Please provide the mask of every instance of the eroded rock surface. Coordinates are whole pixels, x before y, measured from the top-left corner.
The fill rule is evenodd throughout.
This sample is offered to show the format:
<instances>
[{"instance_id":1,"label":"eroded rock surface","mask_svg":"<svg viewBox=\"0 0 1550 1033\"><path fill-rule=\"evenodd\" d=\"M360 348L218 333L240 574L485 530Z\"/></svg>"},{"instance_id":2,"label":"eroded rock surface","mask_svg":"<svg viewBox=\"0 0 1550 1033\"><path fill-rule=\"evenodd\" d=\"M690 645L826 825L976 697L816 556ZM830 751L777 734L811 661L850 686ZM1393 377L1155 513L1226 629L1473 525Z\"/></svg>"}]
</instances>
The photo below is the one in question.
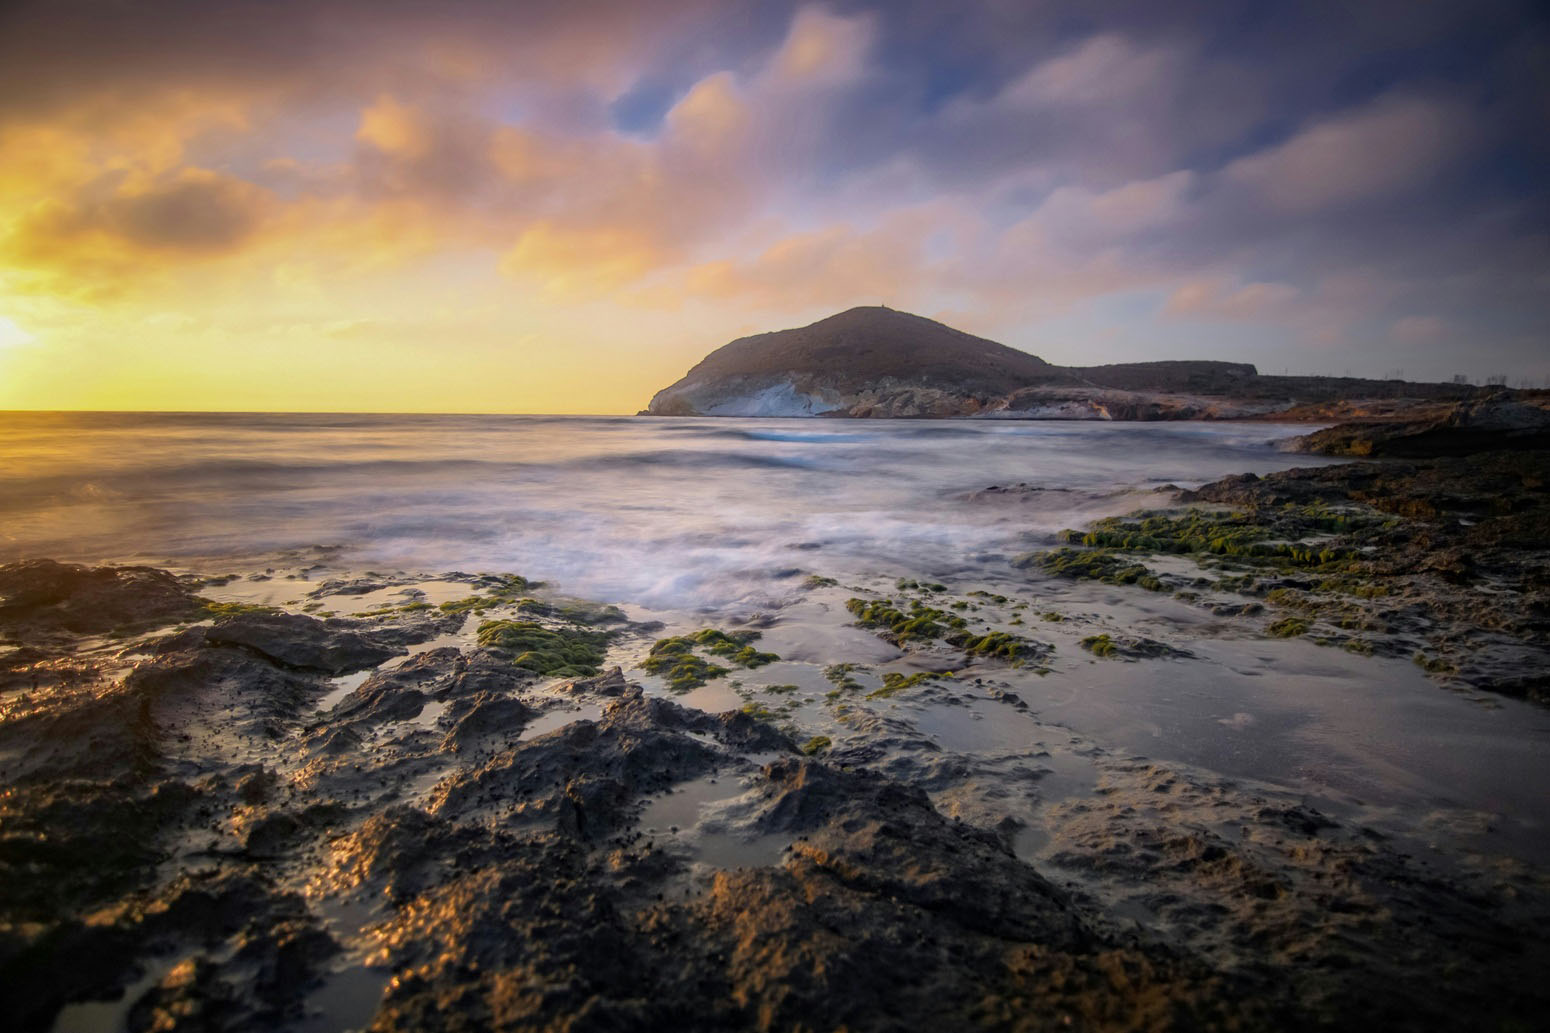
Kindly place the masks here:
<instances>
[{"instance_id":1,"label":"eroded rock surface","mask_svg":"<svg viewBox=\"0 0 1550 1033\"><path fill-rule=\"evenodd\" d=\"M1550 449L1550 397L1536 393L1517 401L1504 397L1451 405L1418 406L1394 413L1387 419L1350 421L1290 441L1288 449L1329 456L1421 458L1462 455L1511 449L1536 450Z\"/></svg>"},{"instance_id":2,"label":"eroded rock surface","mask_svg":"<svg viewBox=\"0 0 1550 1033\"><path fill-rule=\"evenodd\" d=\"M0 731L0 995L11 1027L25 1032L76 1023L83 1003L118 1001L117 1021L129 1030L412 1029L725 1030L1180 1029L1420 1028L1439 1021L1500 1027L1542 1016L1544 881L1531 871L1497 869L1487 879L1440 875L1365 831L1301 805L1287 793L1228 784L1185 769L1085 751L1098 783L1062 805L1034 864L1003 804L1039 800L1053 771L1043 747L969 755L939 745L902 708L854 709L810 758L770 722L745 711L711 714L645 692L616 666L592 677L544 677L509 650L437 645L440 618L342 620L250 612L127 644L43 658L6 654ZM978 676L950 688L933 674L908 691L955 707L982 695L1019 714L1027 704ZM1019 653L967 652L980 635L950 646L982 672L1014 670ZM895 615L873 611L874 630L897 636ZM405 656L397 638L419 634L421 650ZM858 667L832 676L842 696Z\"/></svg>"},{"instance_id":3,"label":"eroded rock surface","mask_svg":"<svg viewBox=\"0 0 1550 1033\"><path fill-rule=\"evenodd\" d=\"M1217 616L1250 620L1271 637L1305 637L1352 652L1409 658L1445 683L1545 701L1550 688L1550 452L1522 450L1408 461L1354 463L1230 477L1177 495L1184 508L1148 510L1063 532L1064 546L1017 557L1013 565L1061 577L1170 593L1197 602ZM1110 655L1111 642L1095 641L1087 647L1097 655Z\"/></svg>"}]
</instances>

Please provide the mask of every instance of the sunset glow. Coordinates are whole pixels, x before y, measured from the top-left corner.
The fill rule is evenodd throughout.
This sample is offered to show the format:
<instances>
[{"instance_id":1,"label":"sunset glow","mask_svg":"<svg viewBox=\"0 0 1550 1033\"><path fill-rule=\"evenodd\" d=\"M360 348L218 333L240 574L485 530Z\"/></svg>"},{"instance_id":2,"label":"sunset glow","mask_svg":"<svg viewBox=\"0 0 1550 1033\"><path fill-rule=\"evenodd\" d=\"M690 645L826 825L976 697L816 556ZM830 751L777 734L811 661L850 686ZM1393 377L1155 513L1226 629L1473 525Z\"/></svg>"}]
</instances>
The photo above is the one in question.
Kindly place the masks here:
<instances>
[{"instance_id":1,"label":"sunset glow","mask_svg":"<svg viewBox=\"0 0 1550 1033\"><path fill-rule=\"evenodd\" d=\"M1509 4L1382 13L1381 5L1233 21L1202 16L1186 3L1125 21L1084 5L989 5L969 11L915 4L734 7L680 0L670 4L451 4L21 5L0 19L0 408L633 412L708 350L744 332L798 325L851 305L887 302L1064 363L1200 357L1256 362L1264 369L1444 379L1455 373L1541 382L1547 365L1544 106L1547 41Z\"/></svg>"}]
</instances>

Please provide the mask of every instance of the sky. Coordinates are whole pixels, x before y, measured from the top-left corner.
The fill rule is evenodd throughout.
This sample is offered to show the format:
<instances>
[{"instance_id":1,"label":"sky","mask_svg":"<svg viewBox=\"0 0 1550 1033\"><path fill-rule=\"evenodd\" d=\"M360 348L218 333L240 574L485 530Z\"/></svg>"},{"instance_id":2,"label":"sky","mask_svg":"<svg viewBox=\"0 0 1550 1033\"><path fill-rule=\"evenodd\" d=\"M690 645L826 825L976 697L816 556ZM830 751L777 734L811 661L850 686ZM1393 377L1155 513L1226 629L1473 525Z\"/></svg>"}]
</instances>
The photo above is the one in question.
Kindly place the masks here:
<instances>
[{"instance_id":1,"label":"sky","mask_svg":"<svg viewBox=\"0 0 1550 1033\"><path fill-rule=\"evenodd\" d=\"M1195 357L1253 362L1263 371L1550 383L1550 17L1535 3L1029 1L761 3L672 0L129 2L122 0L0 4L0 408L632 413L711 349L747 333L805 324L853 305L887 303L1068 365Z\"/></svg>"}]
</instances>

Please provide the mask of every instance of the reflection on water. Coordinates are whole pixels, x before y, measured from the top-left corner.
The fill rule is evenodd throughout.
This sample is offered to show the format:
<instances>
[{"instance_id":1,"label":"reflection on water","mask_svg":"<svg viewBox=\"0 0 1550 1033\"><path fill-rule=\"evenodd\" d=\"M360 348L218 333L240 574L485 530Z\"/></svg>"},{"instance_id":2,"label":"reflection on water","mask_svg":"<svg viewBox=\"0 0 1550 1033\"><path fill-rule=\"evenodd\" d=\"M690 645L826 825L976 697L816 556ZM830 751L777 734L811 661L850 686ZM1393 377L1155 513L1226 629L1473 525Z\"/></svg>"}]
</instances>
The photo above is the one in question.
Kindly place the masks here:
<instances>
[{"instance_id":1,"label":"reflection on water","mask_svg":"<svg viewBox=\"0 0 1550 1033\"><path fill-rule=\"evenodd\" d=\"M1265 471L1311 461L1277 452L1266 442L1307 428L1256 424L1153 424L727 420L474 416L0 413L0 560L45 555L68 559L197 563L251 559L308 546L342 546L341 561L425 570L496 569L557 581L569 592L619 602L683 607L780 596L798 571L843 574L877 569L945 573L1015 550L1072 522L1146 501L1113 496L1117 486L1145 491L1165 483L1195 483L1242 470ZM964 493L1019 483L1043 488L965 502Z\"/></svg>"}]
</instances>

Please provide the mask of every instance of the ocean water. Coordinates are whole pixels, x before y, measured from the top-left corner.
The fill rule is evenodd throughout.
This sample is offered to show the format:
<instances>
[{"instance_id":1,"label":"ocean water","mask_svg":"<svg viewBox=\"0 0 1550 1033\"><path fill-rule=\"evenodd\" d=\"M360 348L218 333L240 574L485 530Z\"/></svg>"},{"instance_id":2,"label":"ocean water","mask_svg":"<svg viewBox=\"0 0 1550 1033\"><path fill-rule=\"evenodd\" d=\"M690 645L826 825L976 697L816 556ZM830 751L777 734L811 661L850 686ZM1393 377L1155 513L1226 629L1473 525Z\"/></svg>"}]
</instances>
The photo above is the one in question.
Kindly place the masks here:
<instances>
[{"instance_id":1,"label":"ocean water","mask_svg":"<svg viewBox=\"0 0 1550 1033\"><path fill-rule=\"evenodd\" d=\"M851 623L842 604L852 585L887 593L898 576L942 580L956 597L979 588L1037 600L1069 619L1020 629L1058 646L1048 675L987 665L973 673L1007 681L1032 707L1031 714L888 700L869 705L927 731L943 748L989 758L1031 748L1042 763L1091 766L1083 750L1050 758L1038 744L1056 731L1103 750L1148 757L1292 791L1323 810L1415 840L1417 849L1498 851L1550 864L1550 711L1513 700L1444 691L1407 659L1358 656L1306 640L1265 638L1258 619L1228 620L1164 593L1050 579L1011 568L1012 555L1051 544L1059 529L1160 503L1155 489L1320 462L1275 447L1306 425L1175 423L1151 424L357 415L0 414L0 562L42 556L87 562L145 562L208 574L307 570L314 582L337 572L404 571L430 579L443 572L514 572L550 582L555 592L623 605L635 618L661 620L670 634L758 616L767 647L786 662L738 675L756 695L764 682L801 683L816 702L795 713L803 733L843 734L823 706L824 665L843 661L910 671L911 658ZM1097 662L1078 645L1082 636L1106 631L1152 636L1189 650L1189 659L1135 663ZM215 597L291 605L300 598L295 574L211 589ZM714 681L681 701L715 711L743 704L730 679ZM638 666L650 637L619 646L611 658L654 693L666 690ZM840 587L808 592L802 584L813 572L840 580ZM354 596L350 607L393 600Z\"/></svg>"},{"instance_id":2,"label":"ocean water","mask_svg":"<svg viewBox=\"0 0 1550 1033\"><path fill-rule=\"evenodd\" d=\"M42 556L84 561L141 561L199 568L254 561L313 546L338 547L339 564L429 571L501 570L549 580L573 595L680 610L780 597L806 571L838 576L893 572L945 576L1037 546L1062 527L1147 503L1146 493L1163 484L1193 485L1243 470L1262 472L1317 461L1276 451L1274 441L1308 428L1265 424L1141 424L369 415L0 413L0 560ZM1017 485L1039 489L977 496L985 488Z\"/></svg>"}]
</instances>

